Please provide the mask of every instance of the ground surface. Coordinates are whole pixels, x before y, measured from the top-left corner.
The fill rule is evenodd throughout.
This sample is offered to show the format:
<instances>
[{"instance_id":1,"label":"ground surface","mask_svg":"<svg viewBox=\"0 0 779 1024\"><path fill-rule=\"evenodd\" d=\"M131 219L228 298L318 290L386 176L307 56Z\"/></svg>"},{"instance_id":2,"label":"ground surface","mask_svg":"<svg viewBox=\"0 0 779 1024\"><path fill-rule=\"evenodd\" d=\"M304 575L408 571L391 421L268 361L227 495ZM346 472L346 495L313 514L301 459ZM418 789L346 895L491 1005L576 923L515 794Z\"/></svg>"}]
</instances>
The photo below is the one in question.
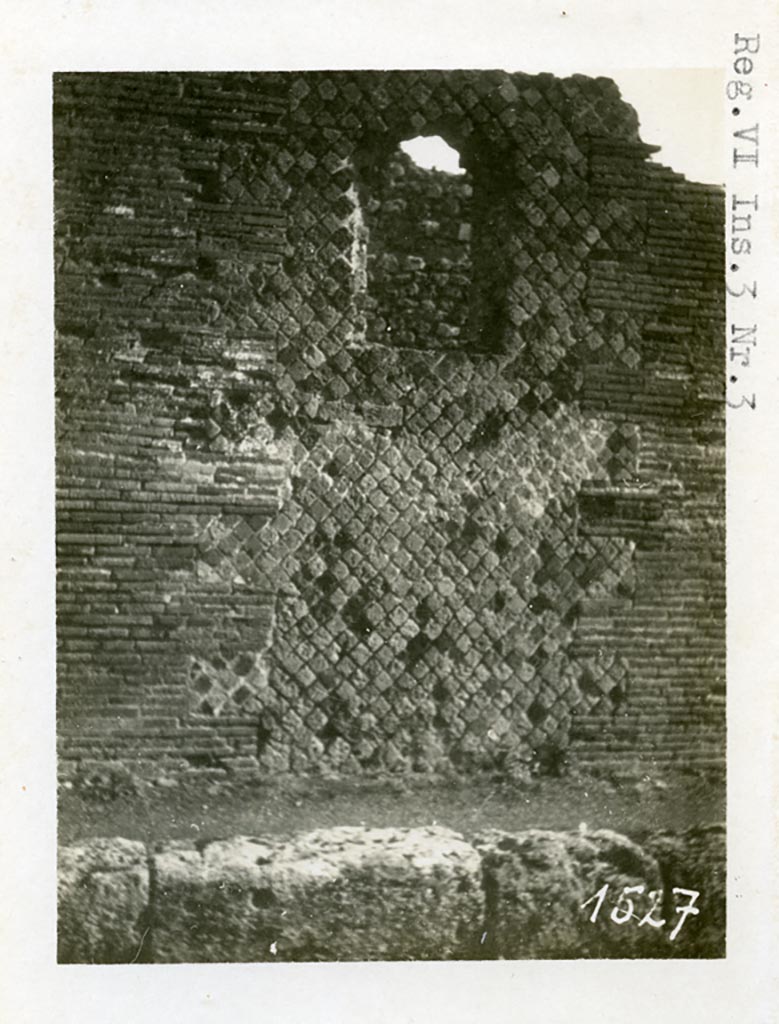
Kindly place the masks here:
<instances>
[{"instance_id":1,"label":"ground surface","mask_svg":"<svg viewBox=\"0 0 779 1024\"><path fill-rule=\"evenodd\" d=\"M121 787L89 793L76 786L61 790L59 804L59 843L69 845L87 837L118 836L150 842L185 838L200 840L241 835L288 835L312 829L342 825L381 827L447 826L467 836L491 827L514 831L532 828L575 829L583 822L591 829L608 828L638 839L657 829L682 830L697 824L725 823L725 786L696 777L656 780L645 778L614 783L602 779L541 778L525 784L486 782L429 782L404 780L353 782L318 779L281 780L270 784L255 783L238 785L199 780L175 784L168 780L141 786L135 794Z\"/></svg>"}]
</instances>

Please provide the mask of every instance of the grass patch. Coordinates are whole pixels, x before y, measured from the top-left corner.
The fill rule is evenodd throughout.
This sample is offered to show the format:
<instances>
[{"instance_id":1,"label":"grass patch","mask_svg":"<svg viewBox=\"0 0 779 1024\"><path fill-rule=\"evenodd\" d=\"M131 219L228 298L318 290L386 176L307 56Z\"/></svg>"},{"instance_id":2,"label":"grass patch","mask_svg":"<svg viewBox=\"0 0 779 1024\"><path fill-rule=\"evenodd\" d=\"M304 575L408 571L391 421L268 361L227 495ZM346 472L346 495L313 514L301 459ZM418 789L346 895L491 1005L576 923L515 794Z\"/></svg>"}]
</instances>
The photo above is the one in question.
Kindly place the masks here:
<instances>
[{"instance_id":1,"label":"grass patch","mask_svg":"<svg viewBox=\"0 0 779 1024\"><path fill-rule=\"evenodd\" d=\"M584 822L589 829L608 828L639 840L649 832L661 829L680 831L693 825L725 822L725 784L690 775L655 782L647 777L621 782L590 778L539 778L522 784L489 780L461 781L399 778L388 780L279 779L267 782L233 783L195 778L178 782L162 778L156 783L137 783L137 791L83 793L77 786L60 791L58 824L60 844L72 844L88 838L121 836L150 843L173 839L209 840L237 835L272 835L284 837L312 829L346 825L392 827L447 826L467 836L488 828L516 831L531 828L570 830Z\"/></svg>"}]
</instances>

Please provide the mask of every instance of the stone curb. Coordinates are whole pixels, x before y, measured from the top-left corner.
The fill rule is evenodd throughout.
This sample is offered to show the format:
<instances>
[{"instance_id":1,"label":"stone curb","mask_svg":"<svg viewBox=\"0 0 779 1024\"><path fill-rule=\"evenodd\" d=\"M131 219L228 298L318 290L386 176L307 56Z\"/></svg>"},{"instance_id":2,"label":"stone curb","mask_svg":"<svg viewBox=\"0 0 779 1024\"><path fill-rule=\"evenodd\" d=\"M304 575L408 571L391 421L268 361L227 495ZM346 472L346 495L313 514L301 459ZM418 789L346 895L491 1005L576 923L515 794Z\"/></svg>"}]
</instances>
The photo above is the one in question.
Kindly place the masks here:
<instances>
[{"instance_id":1,"label":"stone curb","mask_svg":"<svg viewBox=\"0 0 779 1024\"><path fill-rule=\"evenodd\" d=\"M142 843L119 838L115 839L95 839L81 845L61 848L58 855L58 963L126 963L136 959L143 945L150 905L150 890L146 848Z\"/></svg>"},{"instance_id":2,"label":"stone curb","mask_svg":"<svg viewBox=\"0 0 779 1024\"><path fill-rule=\"evenodd\" d=\"M150 850L141 843L123 839L95 839L59 850L59 963L272 962L564 958L724 957L725 835L720 825L679 834L655 833L640 845L614 832L486 831L468 840L446 828L384 829L345 827L309 832L292 839L237 837L197 845L173 840ZM693 911L680 909L691 901L688 891L698 892Z\"/></svg>"}]
</instances>

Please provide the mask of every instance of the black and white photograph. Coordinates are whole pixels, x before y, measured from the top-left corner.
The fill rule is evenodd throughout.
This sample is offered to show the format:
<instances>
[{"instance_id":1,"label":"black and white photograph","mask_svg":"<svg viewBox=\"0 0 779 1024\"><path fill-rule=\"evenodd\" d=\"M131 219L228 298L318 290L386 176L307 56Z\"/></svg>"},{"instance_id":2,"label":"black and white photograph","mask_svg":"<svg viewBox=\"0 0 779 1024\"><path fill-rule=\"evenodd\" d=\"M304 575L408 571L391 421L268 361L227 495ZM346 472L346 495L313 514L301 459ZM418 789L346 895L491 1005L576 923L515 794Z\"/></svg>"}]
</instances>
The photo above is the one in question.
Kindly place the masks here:
<instances>
[{"instance_id":1,"label":"black and white photograph","mask_svg":"<svg viewBox=\"0 0 779 1024\"><path fill-rule=\"evenodd\" d=\"M575 44L577 9L555 11L568 58L498 45L442 60L423 45L396 59L309 60L288 41L277 61L55 59L37 89L48 110L49 236L41 239L51 321L40 433L50 457L50 677L43 829L50 896L45 936L47 967L110 995L112 977L165 992L166 964L186 968L192 997L213 970L249 971L256 992L286 964L326 989L329 965L425 987L422 961L454 978L530 978L574 968L595 993L600 970L623 980L652 971L733 971L740 958L754 971L753 1020L768 1020L770 963L745 952L774 941L771 792L776 776L774 670L757 660L756 607L770 630L772 561L745 546L766 531L776 428L769 416L772 223L769 71L775 47L760 19L717 13L717 61L687 38L680 64ZM466 1008L437 1007L431 989L413 1011L365 1008L361 1020L466 1020ZM585 1020L620 1020L612 982L600 1013L595 999ZM749 613L742 610L739 564L751 565ZM205 983L194 1021L206 1020L214 986ZM534 17L499 7L514 32ZM624 23L639 47L642 16ZM745 939L747 902L757 929Z\"/></svg>"},{"instance_id":2,"label":"black and white photograph","mask_svg":"<svg viewBox=\"0 0 779 1024\"><path fill-rule=\"evenodd\" d=\"M724 948L724 373L725 226L723 188L691 181L656 160L613 79L485 71L60 75L54 77L59 755L61 774L60 957L66 961L323 960L722 955Z\"/></svg>"}]
</instances>

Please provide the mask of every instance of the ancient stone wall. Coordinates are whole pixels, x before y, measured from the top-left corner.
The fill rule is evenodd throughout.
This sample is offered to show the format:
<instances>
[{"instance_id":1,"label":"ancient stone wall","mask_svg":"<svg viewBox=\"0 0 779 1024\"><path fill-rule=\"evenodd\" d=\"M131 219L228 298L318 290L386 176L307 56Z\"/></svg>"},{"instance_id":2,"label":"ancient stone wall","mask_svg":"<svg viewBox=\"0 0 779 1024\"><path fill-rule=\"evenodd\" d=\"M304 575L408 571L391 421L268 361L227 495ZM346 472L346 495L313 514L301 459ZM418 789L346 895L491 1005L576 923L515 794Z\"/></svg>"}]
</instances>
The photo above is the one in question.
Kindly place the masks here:
<instances>
[{"instance_id":1,"label":"ancient stone wall","mask_svg":"<svg viewBox=\"0 0 779 1024\"><path fill-rule=\"evenodd\" d=\"M55 80L58 450L58 661L62 765L67 771L114 759L146 768L216 772L474 770L538 764L555 771L564 755L592 768L632 761L711 768L724 759L724 630L723 199L718 189L691 183L649 159L634 113L609 80L480 72L305 73L301 74L67 74ZM423 170L397 149L403 139L438 134L459 152L464 175Z\"/></svg>"}]
</instances>

